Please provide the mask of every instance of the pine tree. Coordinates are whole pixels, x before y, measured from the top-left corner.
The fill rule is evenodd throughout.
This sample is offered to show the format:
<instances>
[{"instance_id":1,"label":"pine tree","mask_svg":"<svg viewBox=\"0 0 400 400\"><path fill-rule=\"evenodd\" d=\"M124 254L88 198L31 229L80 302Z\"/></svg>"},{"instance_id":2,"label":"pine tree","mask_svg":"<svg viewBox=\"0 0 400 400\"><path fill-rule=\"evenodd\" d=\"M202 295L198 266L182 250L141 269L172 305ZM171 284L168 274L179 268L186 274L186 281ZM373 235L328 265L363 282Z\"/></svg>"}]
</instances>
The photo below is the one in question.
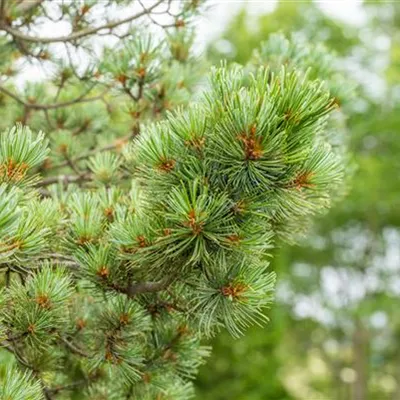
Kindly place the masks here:
<instances>
[{"instance_id":1,"label":"pine tree","mask_svg":"<svg viewBox=\"0 0 400 400\"><path fill-rule=\"evenodd\" d=\"M191 381L210 350L203 341L226 328L235 338L243 334L248 326L268 321L265 312L272 302L275 274L268 270L268 254L276 238L291 240L306 228L312 216L327 208L341 190L344 171L344 156L331 143L326 131L331 111L338 105L329 85L318 80L323 70L296 68L296 53L306 51L305 44L293 46L293 64L277 57L276 62L214 67L203 81L205 62L191 54L195 35L189 24L201 5L199 1L176 3L165 1L137 5L143 9L128 17L129 1L58 3L35 1L12 4L2 0L0 11L2 77L8 76L0 86L3 120L14 128L5 128L0 137L0 267L3 278L0 295L1 319L1 347L12 355L0 389L1 399L68 399L76 395L83 399L187 399L193 396ZM52 69L52 78L17 88L12 77L23 60ZM42 21L69 22L71 34L55 37L36 36ZM125 12L121 20L103 20L95 17L99 13ZM103 33L116 44L97 50ZM149 19L151 25L144 29L130 23ZM157 18L164 13L172 22L161 24ZM58 55L57 44L66 49L66 58Z\"/></svg>"}]
</instances>

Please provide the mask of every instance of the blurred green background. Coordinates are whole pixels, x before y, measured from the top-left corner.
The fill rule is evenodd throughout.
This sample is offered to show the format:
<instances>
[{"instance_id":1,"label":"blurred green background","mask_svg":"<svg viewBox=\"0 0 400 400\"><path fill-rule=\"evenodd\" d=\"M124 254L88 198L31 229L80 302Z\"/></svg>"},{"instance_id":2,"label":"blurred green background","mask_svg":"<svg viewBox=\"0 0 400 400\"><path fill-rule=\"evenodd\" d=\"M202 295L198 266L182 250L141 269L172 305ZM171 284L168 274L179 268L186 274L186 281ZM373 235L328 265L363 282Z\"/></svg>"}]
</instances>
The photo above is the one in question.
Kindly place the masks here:
<instances>
[{"instance_id":1,"label":"blurred green background","mask_svg":"<svg viewBox=\"0 0 400 400\"><path fill-rule=\"evenodd\" d=\"M197 385L198 398L209 400L323 400L400 400L400 73L400 3L384 1L365 2L359 6L364 20L357 24L347 24L323 12L316 1L279 1L271 13L256 16L248 12L248 4L232 19L218 40L214 40L208 49L209 60L218 65L221 59L246 64L254 50L274 32L282 32L289 37L294 34L313 42L322 42L339 56L339 67L348 78L355 81L357 94L351 104L346 105L346 136L356 169L349 185L349 194L325 216L317 221L309 237L297 246L280 245L275 251L271 266L278 274L276 302L269 313L271 321L265 328L253 328L243 339L233 340L225 333L212 342L214 350L212 357L202 369ZM346 14L346 2L336 1L337 5Z\"/></svg>"}]
</instances>

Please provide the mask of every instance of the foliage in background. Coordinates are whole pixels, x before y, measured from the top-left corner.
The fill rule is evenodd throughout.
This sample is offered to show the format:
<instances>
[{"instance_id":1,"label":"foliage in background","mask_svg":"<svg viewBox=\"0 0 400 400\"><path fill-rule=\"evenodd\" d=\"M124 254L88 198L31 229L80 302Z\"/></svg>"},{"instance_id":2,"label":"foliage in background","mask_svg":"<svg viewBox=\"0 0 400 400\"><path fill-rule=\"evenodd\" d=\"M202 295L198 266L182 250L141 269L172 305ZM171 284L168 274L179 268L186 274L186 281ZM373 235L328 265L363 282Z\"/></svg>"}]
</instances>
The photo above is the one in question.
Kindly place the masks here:
<instances>
[{"instance_id":1,"label":"foliage in background","mask_svg":"<svg viewBox=\"0 0 400 400\"><path fill-rule=\"evenodd\" d=\"M358 30L331 19L320 11L314 3L280 1L275 11L251 21L244 11L235 18L222 36L226 42L215 41L209 51L215 61L222 56L238 61L247 61L262 41L270 42L275 30L296 34L301 38L321 39L329 49L335 49L343 58L337 64L349 69L348 74L360 83L356 99L341 107L347 115L345 136L357 167L350 184L351 190L344 200L335 205L326 217L320 218L314 227L314 233L299 247L282 246L271 265L278 275L277 306L283 326L271 323L266 330L256 329L252 335L242 339L240 346L262 355L262 359L247 357L244 366L239 363L227 337L219 337L214 344L215 351L212 360L201 372L197 385L200 397L220 399L224 387L234 387L238 397L244 399L251 384L255 399L284 397L284 391L290 399L398 399L400 394L399 353L399 322L396 310L399 300L399 252L400 248L398 178L400 142L398 133L399 119L398 53L399 45L399 10L398 3L376 2L363 5L367 18L365 24ZM272 383L267 389L263 384L265 370ZM272 343L273 351L261 352ZM239 31L238 26L253 27Z\"/></svg>"},{"instance_id":2,"label":"foliage in background","mask_svg":"<svg viewBox=\"0 0 400 400\"><path fill-rule=\"evenodd\" d=\"M289 36L295 33L300 33L302 37L315 43L324 42L329 49L335 49L339 55L344 55L358 42L356 29L331 19L311 0L304 1L278 1L276 6L272 12L251 18L245 6L230 22L219 39L210 44L208 51L208 55L211 61L218 63L221 58L241 63L247 63L255 49L272 34L279 33Z\"/></svg>"}]
</instances>

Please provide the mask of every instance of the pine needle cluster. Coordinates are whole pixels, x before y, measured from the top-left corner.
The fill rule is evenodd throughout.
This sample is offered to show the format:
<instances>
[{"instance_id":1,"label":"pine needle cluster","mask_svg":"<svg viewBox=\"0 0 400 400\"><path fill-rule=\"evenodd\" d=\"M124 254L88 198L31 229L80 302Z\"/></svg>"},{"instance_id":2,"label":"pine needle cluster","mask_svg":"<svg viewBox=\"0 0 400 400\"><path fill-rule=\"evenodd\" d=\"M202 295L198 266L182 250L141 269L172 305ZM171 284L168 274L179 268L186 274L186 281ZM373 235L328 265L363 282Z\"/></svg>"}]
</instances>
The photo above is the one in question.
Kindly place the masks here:
<instances>
[{"instance_id":1,"label":"pine needle cluster","mask_svg":"<svg viewBox=\"0 0 400 400\"><path fill-rule=\"evenodd\" d=\"M266 46L261 49L264 65L222 66L212 70L204 89L188 107L179 107L191 98L189 90L183 97L175 93L193 84L191 71L196 63L190 52L194 32L183 28L179 18L161 46L170 46L167 54L153 38L140 34L104 52L104 58L89 80L98 78L128 115L135 119L133 134L115 145L100 145L110 137L106 131L116 117L99 106L80 104L75 114L63 107L41 109L48 118L43 120L31 109L26 117L32 126L58 124L49 134L35 133L20 123L0 134L0 270L4 277L0 299L1 316L0 325L1 347L11 353L14 365L1 380L0 397L20 399L67 399L78 392L81 399L187 399L194 396L191 382L210 351L203 341L225 328L236 338L251 325L267 322L266 310L272 303L275 274L268 270L269 251L277 239L290 240L305 230L312 216L325 210L340 191L344 174L344 158L333 148L325 134L330 115L338 104L328 89L331 75L323 76L328 83L320 82L318 68L311 73L295 56L304 47L284 41L294 59L292 66L274 56L269 61ZM63 88L75 73L67 68L52 83ZM48 169L60 162L68 174L57 176ZM35 90L43 90L43 102L51 87L41 83ZM87 2L88 10L79 9L83 21L93 3ZM65 92L70 96L78 85Z\"/></svg>"}]
</instances>

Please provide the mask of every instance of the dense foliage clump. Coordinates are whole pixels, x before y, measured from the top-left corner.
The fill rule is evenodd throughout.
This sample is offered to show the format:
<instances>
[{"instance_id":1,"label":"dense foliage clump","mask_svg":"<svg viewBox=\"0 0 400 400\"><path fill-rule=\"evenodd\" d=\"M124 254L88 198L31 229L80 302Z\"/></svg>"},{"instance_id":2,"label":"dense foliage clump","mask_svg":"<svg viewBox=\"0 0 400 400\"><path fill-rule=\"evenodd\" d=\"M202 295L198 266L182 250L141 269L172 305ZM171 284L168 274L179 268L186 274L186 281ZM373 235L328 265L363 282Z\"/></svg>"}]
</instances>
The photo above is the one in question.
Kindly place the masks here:
<instances>
[{"instance_id":1,"label":"dense foliage clump","mask_svg":"<svg viewBox=\"0 0 400 400\"><path fill-rule=\"evenodd\" d=\"M2 347L12 353L21 378L10 378L14 372L8 372L0 394L6 398L12 393L21 398L69 398L76 392L87 399L188 399L192 393L191 382L209 351L201 342L224 328L237 338L249 326L267 321L265 310L271 302L275 276L267 270L269 250L277 237L290 241L306 228L311 216L327 208L341 190L344 166L343 155L333 146L326 131L330 113L337 107L337 100L328 92L329 85L319 81L317 67L314 75L274 58L275 62L213 69L203 87L195 90L196 74L203 66L189 52L194 37L184 22L197 10L198 2L185 3L174 17L170 11L171 3L158 1L144 9L138 18L149 17L156 26L155 9L163 4L174 21L161 41L137 31L118 32L117 47L104 49L101 59L87 66L82 76L70 60L67 68L58 58L47 56L58 68L55 79L24 88L32 95L11 94L4 112L16 125L0 135L0 264L5 279L0 297ZM55 41L95 51L85 33L108 29L110 35L116 34L113 23L94 31L90 10L99 6L86 2L84 8L59 9L60 16L74 20L71 36L50 39L25 35L13 25L12 9L3 9L1 27L10 39L5 48L23 43L21 57L41 59ZM28 27L55 10L46 4L25 9L22 25ZM25 124L45 130L46 134L32 132ZM0 90L9 95L12 86ZM80 93L83 87L94 94ZM303 49L296 44L293 53Z\"/></svg>"}]
</instances>

